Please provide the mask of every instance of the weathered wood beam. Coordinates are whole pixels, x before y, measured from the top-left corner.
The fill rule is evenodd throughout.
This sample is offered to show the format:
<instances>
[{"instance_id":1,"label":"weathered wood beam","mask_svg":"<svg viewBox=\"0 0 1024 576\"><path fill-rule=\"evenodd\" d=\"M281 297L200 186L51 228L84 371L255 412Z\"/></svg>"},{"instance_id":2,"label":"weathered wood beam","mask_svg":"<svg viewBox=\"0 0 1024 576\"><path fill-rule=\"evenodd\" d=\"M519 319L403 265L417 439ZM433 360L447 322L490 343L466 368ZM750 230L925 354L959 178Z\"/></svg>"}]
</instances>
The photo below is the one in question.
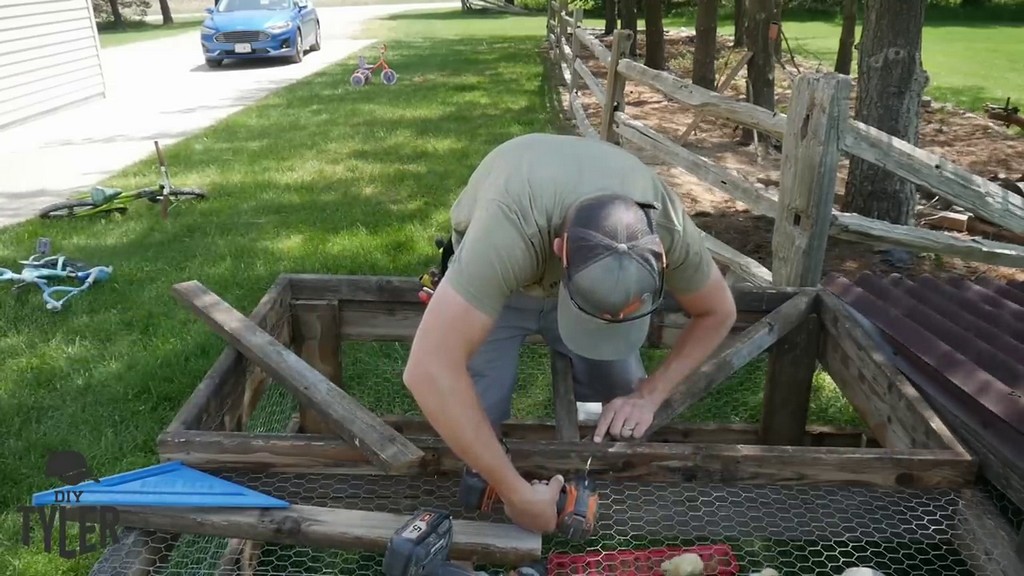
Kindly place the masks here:
<instances>
[{"instance_id":1,"label":"weathered wood beam","mask_svg":"<svg viewBox=\"0 0 1024 576\"><path fill-rule=\"evenodd\" d=\"M751 212L774 218L777 212L778 199L775 194L757 189L740 174L719 164L690 151L642 123L619 112L616 116L617 122L615 128L626 140L660 157L665 161L675 165L747 206Z\"/></svg>"},{"instance_id":2,"label":"weathered wood beam","mask_svg":"<svg viewBox=\"0 0 1024 576\"><path fill-rule=\"evenodd\" d=\"M211 419L220 417L235 403L243 401L244 388L240 382L244 375L245 357L231 346L227 346L179 410L168 426L167 430L199 429L208 428ZM278 277L261 299L250 315L250 320L262 329L276 332L280 323L286 320L289 313L291 296L288 278L283 275Z\"/></svg>"},{"instance_id":3,"label":"weathered wood beam","mask_svg":"<svg viewBox=\"0 0 1024 576\"><path fill-rule=\"evenodd\" d=\"M781 139L785 131L786 116L748 103L734 100L662 71L653 70L631 60L623 60L618 63L617 70L629 80L636 81L662 92L674 100L711 116L770 134Z\"/></svg>"},{"instance_id":4,"label":"weathered wood beam","mask_svg":"<svg viewBox=\"0 0 1024 576\"><path fill-rule=\"evenodd\" d=\"M843 127L842 149L873 164L880 166L920 186L924 186L937 195L983 218L1017 233L1024 233L1024 198L1018 196L996 184L976 175L936 154L926 151L871 126L852 120Z\"/></svg>"},{"instance_id":5,"label":"weathered wood beam","mask_svg":"<svg viewBox=\"0 0 1024 576\"><path fill-rule=\"evenodd\" d=\"M920 394L879 349L846 304L829 292L823 290L820 294L819 310L824 328L820 361L840 389L883 446L898 449L911 449L915 448L947 450L967 454L963 447Z\"/></svg>"},{"instance_id":6,"label":"weathered wood beam","mask_svg":"<svg viewBox=\"0 0 1024 576\"><path fill-rule=\"evenodd\" d=\"M582 60L577 59L572 66L579 75L596 100L602 103L605 99L605 90L603 85L586 66Z\"/></svg>"},{"instance_id":7,"label":"weathered wood beam","mask_svg":"<svg viewBox=\"0 0 1024 576\"><path fill-rule=\"evenodd\" d=\"M815 310L771 348L767 364L761 422L761 437L764 443L770 445L798 445L803 441L809 410L814 375L818 365L817 356L822 322Z\"/></svg>"},{"instance_id":8,"label":"weathered wood beam","mask_svg":"<svg viewBox=\"0 0 1024 576\"><path fill-rule=\"evenodd\" d=\"M339 388L343 388L341 357L341 336L338 305L338 301L324 301L298 300L292 303L293 348L301 358ZM316 415L313 409L305 405L300 405L301 430L306 433L319 434L327 433L330 429Z\"/></svg>"},{"instance_id":9,"label":"weathered wood beam","mask_svg":"<svg viewBox=\"0 0 1024 576\"><path fill-rule=\"evenodd\" d=\"M580 435L578 417L578 410L574 393L574 383L571 360L567 355L561 353L554 349L549 349L555 418L556 435L558 440L565 441L580 440Z\"/></svg>"},{"instance_id":10,"label":"weathered wood beam","mask_svg":"<svg viewBox=\"0 0 1024 576\"><path fill-rule=\"evenodd\" d=\"M622 112L625 107L625 99L624 95L626 79L619 71L618 64L628 60L629 47L635 39L632 31L618 29L614 31L611 52L611 58L607 69L605 97L601 111L602 115L599 133L602 140L615 144L619 144L618 134L613 130L615 112Z\"/></svg>"},{"instance_id":11,"label":"weathered wood beam","mask_svg":"<svg viewBox=\"0 0 1024 576\"><path fill-rule=\"evenodd\" d=\"M603 66L607 67L611 60L611 52L596 38L587 34L582 29L577 32L580 34L582 44L594 55Z\"/></svg>"},{"instance_id":12,"label":"weathered wood beam","mask_svg":"<svg viewBox=\"0 0 1024 576\"><path fill-rule=\"evenodd\" d=\"M300 546L383 552L391 536L409 517L397 514L296 505L287 508L267 509L143 507L118 507L120 525L217 537L234 538ZM541 557L541 536L509 524L454 520L451 559L477 562L517 565L534 561Z\"/></svg>"},{"instance_id":13,"label":"weathered wood beam","mask_svg":"<svg viewBox=\"0 0 1024 576\"><path fill-rule=\"evenodd\" d=\"M840 127L847 120L852 82L850 77L835 73L821 74L802 74L796 79L788 112L783 144L779 200L772 240L772 268L774 284L780 286L817 286L821 279L834 201L840 153Z\"/></svg>"},{"instance_id":14,"label":"weathered wood beam","mask_svg":"<svg viewBox=\"0 0 1024 576\"><path fill-rule=\"evenodd\" d=\"M664 443L733 444L762 444L758 426L753 424L723 424L672 422L662 427L647 438L647 442ZM853 428L817 425L807 426L799 445L809 446L860 447L880 447L879 443L864 430ZM557 422L553 420L530 420L516 419L503 422L499 431L505 440L558 440ZM414 437L440 437L425 418L413 416L382 416L383 420L405 436ZM595 429L594 424L582 424L578 427L583 437L592 436Z\"/></svg>"},{"instance_id":15,"label":"weathered wood beam","mask_svg":"<svg viewBox=\"0 0 1024 576\"><path fill-rule=\"evenodd\" d=\"M290 390L302 404L313 410L335 432L360 447L375 464L390 469L399 470L413 466L424 454L373 413L332 383L325 377L198 282L190 281L173 285L172 292L179 302L198 316L219 335Z\"/></svg>"},{"instance_id":16,"label":"weathered wood beam","mask_svg":"<svg viewBox=\"0 0 1024 576\"><path fill-rule=\"evenodd\" d=\"M337 300L346 305L352 302L379 302L391 304L413 304L422 311L423 306L417 295L422 287L416 278L395 276L299 274L287 274L292 300ZM761 313L770 312L804 290L797 288L775 287L731 287L738 312ZM665 299L660 306L660 312L680 312L682 308L672 299Z\"/></svg>"},{"instance_id":17,"label":"weathered wood beam","mask_svg":"<svg viewBox=\"0 0 1024 576\"><path fill-rule=\"evenodd\" d=\"M657 411L648 431L653 431L665 425L683 411L702 399L710 390L767 349L806 318L811 310L816 298L816 290L809 289L794 297L743 332L732 347L720 351L710 357L681 383L679 383Z\"/></svg>"},{"instance_id":18,"label":"weathered wood beam","mask_svg":"<svg viewBox=\"0 0 1024 576\"><path fill-rule=\"evenodd\" d=\"M970 262L979 262L994 265L1020 268L1024 267L1024 246L974 237L970 238L957 237L941 231L911 226L895 225L851 213L833 213L830 235L834 237L886 248L895 247L925 253L936 253L945 256L957 257Z\"/></svg>"},{"instance_id":19,"label":"weathered wood beam","mask_svg":"<svg viewBox=\"0 0 1024 576\"><path fill-rule=\"evenodd\" d=\"M741 278L752 286L766 287L771 285L771 271L752 258L745 255L708 234L702 230L702 237L706 246L711 252L716 261L726 265L730 271Z\"/></svg>"},{"instance_id":20,"label":"weathered wood beam","mask_svg":"<svg viewBox=\"0 0 1024 576\"><path fill-rule=\"evenodd\" d=\"M570 110L573 116L575 124L582 135L587 138L599 139L600 136L587 117L585 111L580 103L578 98L574 92L569 92L569 102Z\"/></svg>"},{"instance_id":21,"label":"weathered wood beam","mask_svg":"<svg viewBox=\"0 0 1024 576\"><path fill-rule=\"evenodd\" d=\"M649 481L731 482L755 484L854 485L921 488L960 487L972 485L975 469L967 456L950 450L893 450L874 448L807 447L631 442L534 441L506 440L514 465L527 478L548 478L590 465L590 475L597 479L615 478ZM370 464L363 453L342 440L327 436L287 436L276 434L232 434L183 431L161 435L157 444L162 459L175 459L201 470L245 470L253 472L388 474ZM420 476L459 475L465 465L440 438L420 437L411 439L428 455L420 461Z\"/></svg>"}]
</instances>

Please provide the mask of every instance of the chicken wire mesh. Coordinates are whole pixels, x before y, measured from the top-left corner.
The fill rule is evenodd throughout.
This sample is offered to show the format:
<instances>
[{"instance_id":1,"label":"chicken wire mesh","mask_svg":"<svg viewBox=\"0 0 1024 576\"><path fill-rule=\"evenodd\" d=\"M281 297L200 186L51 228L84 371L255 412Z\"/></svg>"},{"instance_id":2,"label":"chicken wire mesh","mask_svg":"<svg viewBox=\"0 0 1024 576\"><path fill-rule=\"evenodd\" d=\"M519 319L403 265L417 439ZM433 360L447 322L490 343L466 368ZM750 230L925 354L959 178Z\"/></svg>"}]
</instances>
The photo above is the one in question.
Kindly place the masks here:
<instances>
[{"instance_id":1,"label":"chicken wire mesh","mask_svg":"<svg viewBox=\"0 0 1024 576\"><path fill-rule=\"evenodd\" d=\"M986 483L973 490L893 490L852 487L733 485L598 480L603 506L595 538L581 545L552 535L544 538L543 555L597 555L596 560L572 570L573 575L649 574L641 565L628 570L615 561L615 554L660 547L688 548L716 545L725 558L705 564L705 574L748 575L769 567L783 575L836 576L853 566L869 566L886 575L1006 576L1024 574L1011 553L997 545L1007 529L1021 530L1024 513L994 487ZM499 507L491 512L466 513L459 508L456 498L458 479L330 474L253 473L232 471L212 474L296 504L407 514L424 507L442 508L458 519L507 522ZM125 529L120 543L110 548L91 572L91 576L119 574L141 560L154 576L207 576L235 573L223 570L225 553L233 543L229 539L195 535L172 535ZM346 343L343 366L347 390L379 413L418 414L415 404L399 389L407 345L396 343ZM382 575L382 554L358 551L319 549L267 543L252 550L254 576ZM517 400L514 417L550 417L550 394L529 394L532 389L545 390L551 380L544 346L526 346L520 360L521 392ZM250 432L283 432L299 406L284 388L271 382L246 428ZM993 506L997 515L965 514L979 504ZM498 575L513 566L480 566L476 568ZM656 359L657 350L646 358Z\"/></svg>"}]
</instances>

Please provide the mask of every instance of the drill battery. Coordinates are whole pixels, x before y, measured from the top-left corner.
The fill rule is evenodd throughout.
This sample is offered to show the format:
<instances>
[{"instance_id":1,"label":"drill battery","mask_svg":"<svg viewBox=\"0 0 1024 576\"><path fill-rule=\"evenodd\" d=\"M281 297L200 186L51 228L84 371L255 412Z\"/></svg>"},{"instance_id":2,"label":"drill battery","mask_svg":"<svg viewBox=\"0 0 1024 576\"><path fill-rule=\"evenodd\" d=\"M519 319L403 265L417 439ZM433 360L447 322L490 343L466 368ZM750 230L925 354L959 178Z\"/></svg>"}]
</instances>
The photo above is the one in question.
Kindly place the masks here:
<instances>
[{"instance_id":1,"label":"drill battery","mask_svg":"<svg viewBox=\"0 0 1024 576\"><path fill-rule=\"evenodd\" d=\"M419 511L402 525L393 535L388 543L383 562L383 571L385 576L431 576L439 573L447 562L453 538L453 523L450 515L443 511L432 509L424 509Z\"/></svg>"}]
</instances>

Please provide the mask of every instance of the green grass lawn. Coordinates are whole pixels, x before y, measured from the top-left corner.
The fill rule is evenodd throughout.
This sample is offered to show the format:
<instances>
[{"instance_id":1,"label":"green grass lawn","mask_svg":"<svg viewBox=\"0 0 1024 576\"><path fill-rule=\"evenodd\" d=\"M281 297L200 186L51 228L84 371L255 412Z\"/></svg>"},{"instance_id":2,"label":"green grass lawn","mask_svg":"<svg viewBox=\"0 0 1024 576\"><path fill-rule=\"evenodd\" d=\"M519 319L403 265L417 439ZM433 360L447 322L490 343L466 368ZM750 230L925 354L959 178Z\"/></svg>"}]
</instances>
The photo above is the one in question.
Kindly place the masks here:
<instances>
[{"instance_id":1,"label":"green grass lawn","mask_svg":"<svg viewBox=\"0 0 1024 576\"><path fill-rule=\"evenodd\" d=\"M111 28L99 30L99 35L101 47L106 48L118 46L136 42L150 40L196 31L201 23L203 18L190 17L186 18L176 18L174 24L164 25L146 22L129 22L124 29L115 29Z\"/></svg>"},{"instance_id":2,"label":"green grass lawn","mask_svg":"<svg viewBox=\"0 0 1024 576\"><path fill-rule=\"evenodd\" d=\"M478 161L492 148L511 137L534 131L558 131L538 49L545 29L542 17L466 16L448 13L398 15L373 25L365 34L389 41L389 61L400 76L397 86L354 89L347 84L355 56L279 91L201 133L165 149L173 178L179 185L203 187L212 195L210 201L177 209L165 223L154 206L135 203L126 217L62 222L32 221L0 230L0 262L9 267L30 254L38 237L51 237L55 251L114 268L112 279L74 300L60 314L45 311L38 291L0 292L0 353L5 365L0 380L0 574L15 576L85 576L96 555L70 562L42 551L37 530L32 548L21 547L19 505L26 504L33 492L55 487L42 471L47 452L62 449L81 450L101 477L154 463L154 441L222 350L225 343L171 297L172 284L196 279L247 314L279 274L286 272L414 276L435 262L432 238L447 227L447 209ZM394 345L363 345L345 367L357 396L380 414L416 411L399 378L404 351ZM686 414L688 419L755 422L759 414L763 365L756 361ZM517 416L544 415L551 409L541 356L524 354L524 385L515 402ZM856 425L856 418L826 377L816 382L811 421ZM104 183L128 189L154 183L158 174L154 158L147 158Z\"/></svg>"},{"instance_id":3,"label":"green grass lawn","mask_svg":"<svg viewBox=\"0 0 1024 576\"><path fill-rule=\"evenodd\" d=\"M957 11L928 9L923 35L922 62L932 79L925 93L936 100L979 111L984 103L1003 103L1008 96L1014 102L1024 101L1024 75L1013 73L1020 68L1019 59L1024 41L1024 21L1021 11L1006 10L967 14ZM797 14L783 14L783 27L793 52L799 57L808 59L830 70L834 67L841 26L839 19ZM694 19L687 17L666 18L666 28L694 27ZM732 20L723 19L719 24L719 34L731 36L733 32ZM601 21L595 14L587 25L599 26ZM791 66L788 51L783 58L787 66ZM852 73L856 74L856 51ZM861 20L856 33L859 40Z\"/></svg>"}]
</instances>

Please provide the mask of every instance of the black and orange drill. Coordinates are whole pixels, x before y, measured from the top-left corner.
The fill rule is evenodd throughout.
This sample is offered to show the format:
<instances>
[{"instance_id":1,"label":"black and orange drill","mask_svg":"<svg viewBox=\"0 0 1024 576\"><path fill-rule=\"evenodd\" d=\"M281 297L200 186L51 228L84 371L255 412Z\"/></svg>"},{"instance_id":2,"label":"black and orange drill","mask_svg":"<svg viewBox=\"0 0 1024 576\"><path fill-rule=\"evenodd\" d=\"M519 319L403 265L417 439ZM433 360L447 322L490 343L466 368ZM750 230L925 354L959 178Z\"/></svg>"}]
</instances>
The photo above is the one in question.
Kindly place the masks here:
<instances>
[{"instance_id":1,"label":"black and orange drill","mask_svg":"<svg viewBox=\"0 0 1024 576\"><path fill-rule=\"evenodd\" d=\"M599 494L595 481L588 475L590 463L588 459L586 470L566 479L561 490L557 504L557 517L556 532L572 541L581 541L590 538L595 530L599 509ZM494 490L479 473L466 467L460 482L458 496L460 504L468 511L489 511L498 498ZM505 446L506 454L509 449Z\"/></svg>"}]
</instances>

